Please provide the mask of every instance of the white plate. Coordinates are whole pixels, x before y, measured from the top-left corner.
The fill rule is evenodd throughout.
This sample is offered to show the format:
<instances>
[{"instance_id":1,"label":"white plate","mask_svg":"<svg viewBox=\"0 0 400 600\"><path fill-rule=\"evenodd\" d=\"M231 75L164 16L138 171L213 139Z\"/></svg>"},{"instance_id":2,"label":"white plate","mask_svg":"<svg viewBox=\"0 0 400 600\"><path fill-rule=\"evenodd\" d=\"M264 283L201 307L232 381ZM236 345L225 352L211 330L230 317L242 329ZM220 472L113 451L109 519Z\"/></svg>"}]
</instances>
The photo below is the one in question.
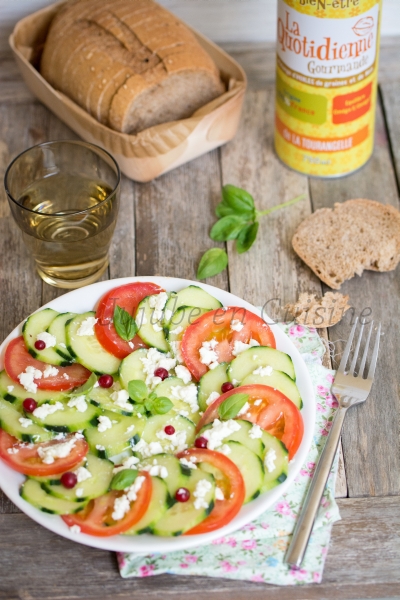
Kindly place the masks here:
<instances>
[{"instance_id":1,"label":"white plate","mask_svg":"<svg viewBox=\"0 0 400 600\"><path fill-rule=\"evenodd\" d=\"M164 538L146 534L138 536L115 536L107 538L98 538L81 533L73 534L59 516L44 513L34 507L19 496L19 488L24 479L23 475L17 473L0 460L0 480L2 490L19 509L38 523L50 530L73 541L105 550L143 553L162 552L188 549L202 544L206 544L217 538L232 533L260 515L273 504L288 489L298 473L307 455L313 437L315 418L315 401L311 380L303 359L293 344L277 325L271 325L276 339L277 348L289 354L293 361L296 373L296 380L303 402L302 414L304 422L304 437L295 458L290 465L287 479L274 489L262 495L242 508L237 516L226 526L210 533L193 536L184 536L173 538ZM214 287L185 279L156 277L131 277L97 283L68 293L44 305L60 312L71 311L81 313L92 310L103 295L115 287L135 281L151 281L169 291L177 291L191 284L200 286L220 300L224 306L242 306L260 315L260 311L247 302L229 293ZM3 369L5 348L11 339L21 335L22 322L6 339L0 347L0 365ZM262 315L266 321L270 322L266 315Z\"/></svg>"}]
</instances>

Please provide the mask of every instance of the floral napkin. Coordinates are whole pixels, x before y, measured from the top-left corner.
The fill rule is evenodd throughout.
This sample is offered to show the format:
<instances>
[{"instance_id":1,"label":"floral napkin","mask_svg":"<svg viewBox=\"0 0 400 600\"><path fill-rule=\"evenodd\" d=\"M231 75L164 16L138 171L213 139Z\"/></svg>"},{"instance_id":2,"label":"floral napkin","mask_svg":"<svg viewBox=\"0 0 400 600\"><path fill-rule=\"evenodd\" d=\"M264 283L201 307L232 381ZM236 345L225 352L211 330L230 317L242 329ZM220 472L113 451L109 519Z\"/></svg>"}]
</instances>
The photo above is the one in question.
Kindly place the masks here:
<instances>
[{"instance_id":1,"label":"floral napkin","mask_svg":"<svg viewBox=\"0 0 400 600\"><path fill-rule=\"evenodd\" d=\"M135 553L117 553L121 576L125 578L157 575L165 573L229 578L269 583L277 585L293 585L321 581L330 539L332 524L340 518L334 495L338 458L334 463L323 498L303 564L300 570L290 569L283 561L295 523L318 458L325 443L337 404L330 391L335 372L321 366L325 348L316 330L293 324L282 324L283 329L303 355L315 389L317 414L313 442L304 465L293 484L277 503L255 520L229 536L218 538L208 545L185 551L176 551L166 554L139 555Z\"/></svg>"}]
</instances>

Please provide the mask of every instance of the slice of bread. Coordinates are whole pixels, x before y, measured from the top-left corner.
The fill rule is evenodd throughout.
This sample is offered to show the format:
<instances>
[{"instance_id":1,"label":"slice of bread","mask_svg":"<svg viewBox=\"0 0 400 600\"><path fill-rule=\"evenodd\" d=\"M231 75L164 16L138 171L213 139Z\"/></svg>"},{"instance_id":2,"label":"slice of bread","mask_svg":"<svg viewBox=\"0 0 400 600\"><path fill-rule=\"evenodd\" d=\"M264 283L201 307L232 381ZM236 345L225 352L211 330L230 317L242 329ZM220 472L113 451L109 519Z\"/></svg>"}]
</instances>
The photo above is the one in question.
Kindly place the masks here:
<instances>
[{"instance_id":1,"label":"slice of bread","mask_svg":"<svg viewBox=\"0 0 400 600\"><path fill-rule=\"evenodd\" d=\"M285 308L295 319L297 323L310 327L319 328L323 328L332 326L338 323L343 317L345 313L351 306L348 304L349 296L341 294L337 292L326 292L322 298L316 298L315 294L304 293L300 294L299 298L295 304L287 304Z\"/></svg>"},{"instance_id":2,"label":"slice of bread","mask_svg":"<svg viewBox=\"0 0 400 600\"><path fill-rule=\"evenodd\" d=\"M362 199L355 199L335 204L333 209L327 208L319 209L300 224L292 240L292 244L295 251L320 279L333 289L340 289L341 284L355 275L361 275L364 270L387 271L394 270L400 261L400 212L390 205L385 205L375 201Z\"/></svg>"}]
</instances>

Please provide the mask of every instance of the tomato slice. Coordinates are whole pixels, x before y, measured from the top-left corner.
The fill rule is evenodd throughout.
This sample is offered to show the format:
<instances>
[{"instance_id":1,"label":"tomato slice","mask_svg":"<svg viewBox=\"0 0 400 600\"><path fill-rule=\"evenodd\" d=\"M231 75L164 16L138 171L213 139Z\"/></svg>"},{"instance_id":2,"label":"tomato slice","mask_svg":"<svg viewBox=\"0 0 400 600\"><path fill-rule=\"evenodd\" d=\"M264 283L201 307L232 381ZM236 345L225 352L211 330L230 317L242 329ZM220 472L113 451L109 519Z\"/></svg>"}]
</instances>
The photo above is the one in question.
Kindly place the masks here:
<instances>
[{"instance_id":1,"label":"tomato slice","mask_svg":"<svg viewBox=\"0 0 400 600\"><path fill-rule=\"evenodd\" d=\"M262 385L250 385L246 386L241 386L223 394L212 403L205 412L197 426L197 431L218 417L218 408L221 403L232 395L239 393L249 394L249 408L243 418L249 421L257 424L263 429L283 442L288 450L289 454L289 459L293 458L299 447L303 436L304 429L304 425L301 413L291 400L279 391L271 387ZM262 402L254 403L259 400Z\"/></svg>"},{"instance_id":2,"label":"tomato slice","mask_svg":"<svg viewBox=\"0 0 400 600\"><path fill-rule=\"evenodd\" d=\"M136 500L130 503L130 509L121 520L115 520L111 517L114 510L114 501L125 493L122 491L111 491L104 495L90 501L86 507L81 512L74 514L61 516L65 523L70 527L74 525L78 525L83 533L103 537L110 536L125 532L136 524L144 515L150 503L152 492L152 484L150 475L146 472L141 471L138 475L146 477L142 485L138 491Z\"/></svg>"},{"instance_id":3,"label":"tomato slice","mask_svg":"<svg viewBox=\"0 0 400 600\"><path fill-rule=\"evenodd\" d=\"M7 347L4 360L6 372L10 378L19 384L18 375L25 371L26 367L31 366L43 372L48 366L48 364L33 358L26 348L23 336L11 340ZM89 377L91 372L79 364L75 364L65 367L56 366L58 371L57 375L39 379L34 379L39 389L59 391L65 391L83 385ZM64 378L64 374L68 374L68 379Z\"/></svg>"},{"instance_id":4,"label":"tomato slice","mask_svg":"<svg viewBox=\"0 0 400 600\"><path fill-rule=\"evenodd\" d=\"M115 288L109 292L101 299L96 312L96 317L98 320L95 326L96 337L105 350L117 357L123 359L135 350L139 348L148 348L137 334L129 343L118 336L113 323L113 316L116 305L126 310L130 315L134 315L138 305L146 296L157 294L165 290L151 282L135 282Z\"/></svg>"},{"instance_id":5,"label":"tomato slice","mask_svg":"<svg viewBox=\"0 0 400 600\"><path fill-rule=\"evenodd\" d=\"M190 448L178 454L178 458L196 458L196 464L203 463L205 469L210 471L215 477L217 486L221 489L224 494L224 500L215 500L214 507L211 512L202 522L186 532L184 535L195 535L209 532L221 528L232 520L239 511L244 502L245 494L245 488L243 478L238 468L228 457L221 453L206 449ZM207 469L208 466L212 468Z\"/></svg>"},{"instance_id":6,"label":"tomato slice","mask_svg":"<svg viewBox=\"0 0 400 600\"><path fill-rule=\"evenodd\" d=\"M84 459L90 448L84 438L76 439L74 433L61 440L53 440L36 444L24 443L0 429L0 455L1 459L18 472L35 477L57 475L65 472L77 466ZM54 463L46 464L39 455L39 448L44 449L53 446L60 445L73 440L75 437L73 446L67 456L60 458L54 458Z\"/></svg>"},{"instance_id":7,"label":"tomato slice","mask_svg":"<svg viewBox=\"0 0 400 600\"><path fill-rule=\"evenodd\" d=\"M230 362L234 357L233 353L235 342L249 343L251 339L255 340L262 346L276 347L274 336L269 326L258 316L243 307L231 307L227 309L218 309L208 312L201 316L185 330L182 338L181 349L185 364L197 381L209 370L207 366L200 361L200 349L203 343L215 339L219 342L214 351L218 356L218 362ZM233 321L238 321L244 326L238 331L232 329L231 325Z\"/></svg>"}]
</instances>

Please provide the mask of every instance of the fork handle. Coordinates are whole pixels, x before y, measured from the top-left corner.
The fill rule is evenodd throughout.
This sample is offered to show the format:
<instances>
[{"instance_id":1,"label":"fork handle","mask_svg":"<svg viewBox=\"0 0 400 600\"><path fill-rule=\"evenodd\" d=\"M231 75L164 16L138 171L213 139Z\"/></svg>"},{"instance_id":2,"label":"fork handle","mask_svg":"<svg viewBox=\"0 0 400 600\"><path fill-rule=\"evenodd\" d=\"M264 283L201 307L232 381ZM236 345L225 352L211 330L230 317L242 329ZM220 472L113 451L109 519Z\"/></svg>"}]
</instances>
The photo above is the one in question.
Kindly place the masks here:
<instances>
[{"instance_id":1,"label":"fork handle","mask_svg":"<svg viewBox=\"0 0 400 600\"><path fill-rule=\"evenodd\" d=\"M291 542L285 557L283 561L293 567L300 567L304 557L317 513L327 481L335 456L338 446L344 418L347 411L347 407L340 407L335 414L330 431L327 438L326 443L317 465L299 517L295 526Z\"/></svg>"}]
</instances>

